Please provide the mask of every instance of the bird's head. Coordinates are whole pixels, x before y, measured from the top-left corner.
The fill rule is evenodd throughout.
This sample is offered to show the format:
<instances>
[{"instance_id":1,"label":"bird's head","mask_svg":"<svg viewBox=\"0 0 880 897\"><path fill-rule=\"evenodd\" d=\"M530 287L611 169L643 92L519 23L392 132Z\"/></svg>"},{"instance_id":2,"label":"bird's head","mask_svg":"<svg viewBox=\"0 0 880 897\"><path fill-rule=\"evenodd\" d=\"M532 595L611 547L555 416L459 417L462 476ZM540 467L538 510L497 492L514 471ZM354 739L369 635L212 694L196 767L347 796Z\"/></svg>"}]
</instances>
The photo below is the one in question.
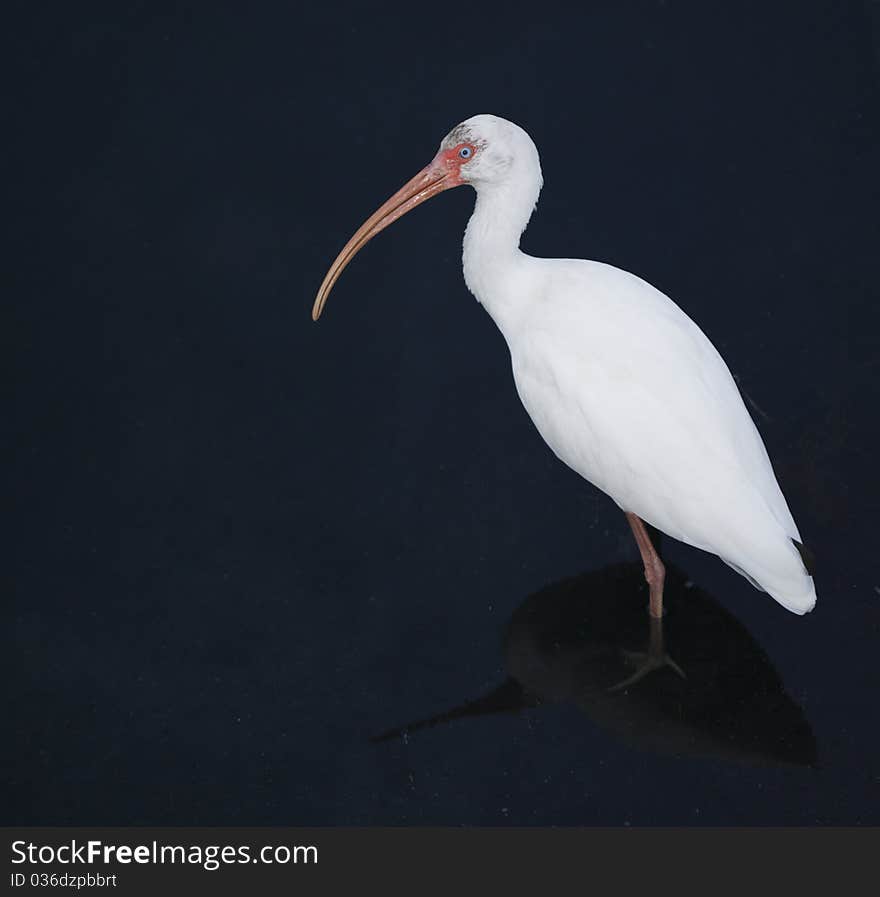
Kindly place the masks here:
<instances>
[{"instance_id":1,"label":"bird's head","mask_svg":"<svg viewBox=\"0 0 880 897\"><path fill-rule=\"evenodd\" d=\"M493 115L484 114L473 117L456 126L443 140L434 161L442 160L456 179L455 187L461 184L471 184L478 190L504 184L520 170L539 165L537 151L533 142L526 132L516 124Z\"/></svg>"},{"instance_id":2,"label":"bird's head","mask_svg":"<svg viewBox=\"0 0 880 897\"><path fill-rule=\"evenodd\" d=\"M444 139L432 161L373 213L354 234L331 265L317 294L312 311L313 320L318 320L331 290L344 269L362 247L380 232L412 209L441 192L468 183L479 191L501 187L519 174L530 174L540 189L540 167L536 148L528 134L514 123L492 115L482 114L470 118L453 128Z\"/></svg>"}]
</instances>

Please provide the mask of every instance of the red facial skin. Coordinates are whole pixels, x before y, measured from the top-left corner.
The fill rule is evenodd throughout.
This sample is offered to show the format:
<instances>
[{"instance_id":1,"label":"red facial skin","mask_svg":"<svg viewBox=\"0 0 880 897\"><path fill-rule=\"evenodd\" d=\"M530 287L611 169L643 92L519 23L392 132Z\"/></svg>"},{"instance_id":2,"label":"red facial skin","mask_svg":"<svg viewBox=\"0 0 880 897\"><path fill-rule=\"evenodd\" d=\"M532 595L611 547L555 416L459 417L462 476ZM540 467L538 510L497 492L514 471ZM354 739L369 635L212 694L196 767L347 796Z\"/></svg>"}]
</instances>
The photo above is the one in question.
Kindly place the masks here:
<instances>
[{"instance_id":1,"label":"red facial skin","mask_svg":"<svg viewBox=\"0 0 880 897\"><path fill-rule=\"evenodd\" d=\"M461 175L462 168L474 159L477 151L474 145L467 143L462 143L454 147L439 153L436 162L447 170L449 178L452 182L451 186L461 186L464 182ZM460 153L463 148L470 149L470 155L466 158L461 158Z\"/></svg>"}]
</instances>

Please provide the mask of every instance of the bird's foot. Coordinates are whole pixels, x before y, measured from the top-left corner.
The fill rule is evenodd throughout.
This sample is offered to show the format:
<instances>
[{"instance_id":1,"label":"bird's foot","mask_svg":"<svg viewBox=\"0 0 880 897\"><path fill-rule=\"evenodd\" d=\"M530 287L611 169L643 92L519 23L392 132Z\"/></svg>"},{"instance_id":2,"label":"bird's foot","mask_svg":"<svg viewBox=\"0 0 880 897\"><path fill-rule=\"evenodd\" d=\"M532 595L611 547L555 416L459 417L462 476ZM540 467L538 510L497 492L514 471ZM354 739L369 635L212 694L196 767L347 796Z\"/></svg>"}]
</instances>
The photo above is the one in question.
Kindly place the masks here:
<instances>
[{"instance_id":1,"label":"bird's foot","mask_svg":"<svg viewBox=\"0 0 880 897\"><path fill-rule=\"evenodd\" d=\"M677 663L665 653L628 651L621 652L629 663L637 668L635 672L624 680L609 689L610 693L620 692L633 685L652 672L667 667L671 668L675 673L683 679L687 678L685 673Z\"/></svg>"}]
</instances>

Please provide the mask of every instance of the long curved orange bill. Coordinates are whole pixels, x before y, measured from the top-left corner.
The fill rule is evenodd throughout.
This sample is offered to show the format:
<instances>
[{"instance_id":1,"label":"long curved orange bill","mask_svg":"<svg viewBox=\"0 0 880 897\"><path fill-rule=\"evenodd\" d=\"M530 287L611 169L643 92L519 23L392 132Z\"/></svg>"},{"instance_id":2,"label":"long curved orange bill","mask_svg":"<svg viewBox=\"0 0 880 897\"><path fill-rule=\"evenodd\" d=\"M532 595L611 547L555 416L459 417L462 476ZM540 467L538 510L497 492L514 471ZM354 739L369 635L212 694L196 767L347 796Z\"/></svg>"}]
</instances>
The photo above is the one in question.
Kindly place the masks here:
<instances>
[{"instance_id":1,"label":"long curved orange bill","mask_svg":"<svg viewBox=\"0 0 880 897\"><path fill-rule=\"evenodd\" d=\"M312 320L317 321L321 314L330 292L344 269L364 245L392 223L417 206L446 189L457 185L449 170L439 165L435 159L377 209L354 233L328 270L317 294L312 311Z\"/></svg>"}]
</instances>

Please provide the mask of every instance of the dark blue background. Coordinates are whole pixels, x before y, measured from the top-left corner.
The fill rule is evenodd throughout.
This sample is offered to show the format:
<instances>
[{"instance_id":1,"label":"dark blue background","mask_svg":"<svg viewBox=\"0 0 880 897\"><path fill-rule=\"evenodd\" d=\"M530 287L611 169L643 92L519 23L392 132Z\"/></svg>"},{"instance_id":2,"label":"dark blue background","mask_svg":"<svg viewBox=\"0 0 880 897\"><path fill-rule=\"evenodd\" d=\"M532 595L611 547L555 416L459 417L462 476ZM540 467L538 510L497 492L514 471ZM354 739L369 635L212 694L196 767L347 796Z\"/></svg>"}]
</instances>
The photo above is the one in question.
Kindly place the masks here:
<instances>
[{"instance_id":1,"label":"dark blue background","mask_svg":"<svg viewBox=\"0 0 880 897\"><path fill-rule=\"evenodd\" d=\"M585 5L410 4L404 12L331 4L164 4L46 5L8 17L17 98L8 113L4 355L10 365L10 624L13 649L5 725L3 822L41 824L663 824L878 823L880 574L877 569L878 175L877 4L849 2L606 2ZM471 717L376 743L369 737L473 699L506 679L502 632L528 596L555 582L637 557L625 520L612 503L561 465L542 443L516 398L503 339L461 282L460 239L473 199L466 189L443 195L374 242L344 275L319 326L308 319L315 288L340 245L375 206L429 160L451 125L482 111L521 123L540 147L546 186L522 247L535 255L599 258L635 272L668 293L707 331L744 388L804 537L817 554L819 606L808 618L793 617L714 558L667 540L666 557L743 626L815 733L815 765L744 764L720 751L690 752L639 727L622 740L583 701L560 698L520 712ZM734 681L745 654L717 660ZM702 647L699 626L679 646L680 655ZM667 670L651 688L680 687Z\"/></svg>"}]
</instances>

